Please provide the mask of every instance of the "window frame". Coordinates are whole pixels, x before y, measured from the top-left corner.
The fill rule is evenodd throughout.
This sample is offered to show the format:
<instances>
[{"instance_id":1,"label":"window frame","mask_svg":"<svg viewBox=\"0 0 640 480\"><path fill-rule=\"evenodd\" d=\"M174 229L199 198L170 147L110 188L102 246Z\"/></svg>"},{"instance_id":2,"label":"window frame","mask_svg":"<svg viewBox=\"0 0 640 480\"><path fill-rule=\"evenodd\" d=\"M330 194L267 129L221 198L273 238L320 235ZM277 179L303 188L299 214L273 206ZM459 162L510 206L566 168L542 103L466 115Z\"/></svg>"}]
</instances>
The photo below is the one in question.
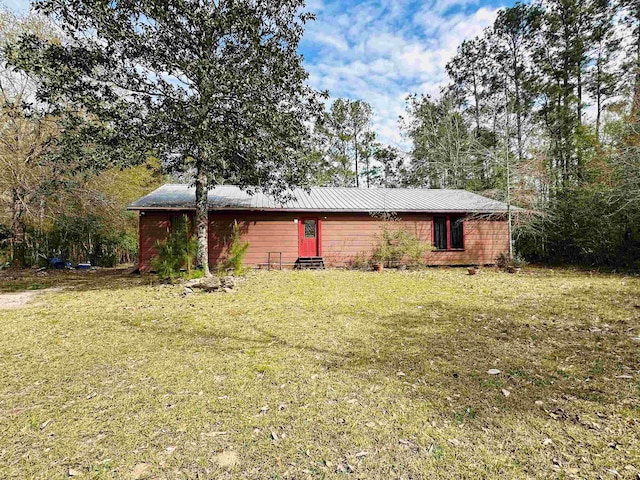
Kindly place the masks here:
<instances>
[{"instance_id":1,"label":"window frame","mask_svg":"<svg viewBox=\"0 0 640 480\"><path fill-rule=\"evenodd\" d=\"M463 251L465 250L465 214L438 214L432 216L432 244L434 248L434 252ZM447 244L446 249L438 248L436 247L435 228L436 217L445 218L446 232L446 240ZM457 221L460 220L461 236L461 240L462 246L458 248L451 248L452 240L451 235L452 231L451 226L451 221Z\"/></svg>"},{"instance_id":2,"label":"window frame","mask_svg":"<svg viewBox=\"0 0 640 480\"><path fill-rule=\"evenodd\" d=\"M306 219L302 220L303 224L303 235L305 239L317 239L318 235L318 224L317 219L307 218L309 219ZM307 228L306 228L308 224L313 224L313 236L308 236L307 233Z\"/></svg>"}]
</instances>

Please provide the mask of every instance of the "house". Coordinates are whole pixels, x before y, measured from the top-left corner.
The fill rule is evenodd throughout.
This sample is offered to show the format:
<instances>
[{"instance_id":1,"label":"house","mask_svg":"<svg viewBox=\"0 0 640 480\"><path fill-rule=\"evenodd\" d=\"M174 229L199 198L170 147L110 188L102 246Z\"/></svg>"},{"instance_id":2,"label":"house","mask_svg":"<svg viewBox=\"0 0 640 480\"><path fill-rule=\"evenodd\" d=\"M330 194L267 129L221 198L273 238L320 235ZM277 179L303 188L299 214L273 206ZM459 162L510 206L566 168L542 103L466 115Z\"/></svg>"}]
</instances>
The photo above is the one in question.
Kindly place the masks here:
<instances>
[{"instance_id":1,"label":"house","mask_svg":"<svg viewBox=\"0 0 640 480\"><path fill-rule=\"evenodd\" d=\"M500 253L508 251L508 227L506 218L507 204L463 190L431 189L373 189L314 187L309 190L297 189L291 192L292 199L283 204L260 192L250 194L235 186L223 185L211 189L208 194L209 216L209 261L213 266L225 258L234 221L238 222L242 238L250 243L245 259L245 265L257 267L275 263L290 266L310 260L321 261L328 266L346 266L357 257L367 257L379 243L383 222L381 213L393 213L397 221L392 223L394 228L401 228L434 246L433 250L425 254L425 265L475 265L492 264ZM180 184L167 184L129 205L129 209L139 211L139 268L148 272L157 241L167 238L173 220L186 214L193 218L195 211L195 188Z\"/></svg>"}]
</instances>

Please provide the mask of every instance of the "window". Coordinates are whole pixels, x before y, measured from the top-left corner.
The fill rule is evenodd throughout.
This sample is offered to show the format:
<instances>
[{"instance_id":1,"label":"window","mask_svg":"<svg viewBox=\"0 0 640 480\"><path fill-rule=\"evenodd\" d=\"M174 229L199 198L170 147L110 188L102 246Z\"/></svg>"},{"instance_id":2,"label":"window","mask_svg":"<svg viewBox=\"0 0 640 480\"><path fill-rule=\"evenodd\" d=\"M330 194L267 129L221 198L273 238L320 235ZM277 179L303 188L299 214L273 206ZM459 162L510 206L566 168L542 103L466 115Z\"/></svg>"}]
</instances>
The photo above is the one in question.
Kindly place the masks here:
<instances>
[{"instance_id":1,"label":"window","mask_svg":"<svg viewBox=\"0 0 640 480\"><path fill-rule=\"evenodd\" d=\"M304 220L304 237L307 238L315 238L316 236L316 221L314 220Z\"/></svg>"},{"instance_id":2,"label":"window","mask_svg":"<svg viewBox=\"0 0 640 480\"><path fill-rule=\"evenodd\" d=\"M450 216L450 249L463 249L463 218L460 216Z\"/></svg>"},{"instance_id":3,"label":"window","mask_svg":"<svg viewBox=\"0 0 640 480\"><path fill-rule=\"evenodd\" d=\"M436 216L433 218L434 236L434 245L437 250L447 250L447 229L446 222L447 218L444 216Z\"/></svg>"},{"instance_id":4,"label":"window","mask_svg":"<svg viewBox=\"0 0 640 480\"><path fill-rule=\"evenodd\" d=\"M460 215L433 216L433 239L435 250L460 250L464 248L464 227L463 223L464 217Z\"/></svg>"}]
</instances>

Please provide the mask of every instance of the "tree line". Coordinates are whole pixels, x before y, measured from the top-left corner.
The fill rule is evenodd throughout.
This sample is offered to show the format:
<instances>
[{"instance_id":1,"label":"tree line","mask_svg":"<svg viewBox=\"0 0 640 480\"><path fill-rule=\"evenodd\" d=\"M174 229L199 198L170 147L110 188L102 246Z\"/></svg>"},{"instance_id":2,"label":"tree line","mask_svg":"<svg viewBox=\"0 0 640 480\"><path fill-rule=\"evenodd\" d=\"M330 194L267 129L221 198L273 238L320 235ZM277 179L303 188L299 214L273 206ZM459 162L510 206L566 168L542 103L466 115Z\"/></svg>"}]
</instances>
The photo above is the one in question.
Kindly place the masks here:
<instances>
[{"instance_id":1,"label":"tree line","mask_svg":"<svg viewBox=\"0 0 640 480\"><path fill-rule=\"evenodd\" d=\"M137 1L105 5L97 0L36 0L33 14L21 19L3 13L2 114L3 135L0 156L10 174L2 178L3 235L11 257L29 263L72 247L85 255L106 238L122 238L118 225L126 225L130 236L135 220L122 211L125 200L172 174L195 184L199 263L207 271L206 188L223 182L257 188L285 200L289 186L330 185L366 188L383 187L463 188L504 200L509 193L515 204L535 213L517 219L517 250L533 261L557 261L623 268L640 268L640 162L637 150L640 103L640 3L631 1L567 0L537 1L500 10L494 24L478 37L464 41L446 67L450 81L437 98L411 94L399 123L410 150L382 143L371 125L374 112L366 100L328 99L328 93L312 90L297 48L306 23L314 19L299 0L281 3L266 1L175 2ZM83 229L89 217L95 220L90 234ZM21 254L27 245L34 254ZM115 183L102 181L112 175Z\"/></svg>"},{"instance_id":2,"label":"tree line","mask_svg":"<svg viewBox=\"0 0 640 480\"><path fill-rule=\"evenodd\" d=\"M336 101L338 108L331 108L315 132L313 154L320 173L348 162L355 164L355 152L360 152L360 159L374 159L364 173L375 184L390 187L465 188L505 201L508 191L516 204L536 213L517 220L517 250L533 261L576 263L617 268L640 268L640 157L637 150L640 107L640 2L599 0L546 0L517 4L499 11L494 24L477 37L463 41L446 67L449 81L437 99L415 93L407 98L406 113L400 120L400 127L412 147L409 152L374 142L375 134L361 127L359 141L353 133L353 120L343 105L358 105L359 112L371 112L365 101ZM357 184L355 169L348 174L330 177L317 175L317 184Z\"/></svg>"}]
</instances>

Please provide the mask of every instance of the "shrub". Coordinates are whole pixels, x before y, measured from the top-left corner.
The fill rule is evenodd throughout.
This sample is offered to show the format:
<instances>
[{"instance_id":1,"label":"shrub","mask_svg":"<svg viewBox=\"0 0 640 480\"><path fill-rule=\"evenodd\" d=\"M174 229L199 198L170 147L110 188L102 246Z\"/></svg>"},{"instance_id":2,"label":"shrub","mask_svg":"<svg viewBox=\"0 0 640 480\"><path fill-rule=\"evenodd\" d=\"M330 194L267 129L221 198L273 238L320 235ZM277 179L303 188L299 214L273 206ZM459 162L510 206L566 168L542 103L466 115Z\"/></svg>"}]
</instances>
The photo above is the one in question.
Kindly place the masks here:
<instances>
[{"instance_id":1,"label":"shrub","mask_svg":"<svg viewBox=\"0 0 640 480\"><path fill-rule=\"evenodd\" d=\"M517 254L510 258L509 254L502 252L496 259L496 264L499 268L503 269L507 269L520 268L527 264L526 260L521 256Z\"/></svg>"},{"instance_id":2,"label":"shrub","mask_svg":"<svg viewBox=\"0 0 640 480\"><path fill-rule=\"evenodd\" d=\"M237 221L234 221L231 242L228 252L228 256L223 264L223 270L233 270L233 274L236 276L242 275L246 270L243 266L243 261L249 246L249 242L243 242L241 239L241 234L239 225Z\"/></svg>"},{"instance_id":3,"label":"shrub","mask_svg":"<svg viewBox=\"0 0 640 480\"><path fill-rule=\"evenodd\" d=\"M371 269L371 259L366 252L360 252L354 256L349 262L349 268L357 270Z\"/></svg>"},{"instance_id":4,"label":"shrub","mask_svg":"<svg viewBox=\"0 0 640 480\"><path fill-rule=\"evenodd\" d=\"M414 235L400 228L394 229L389 228L389 225L385 224L381 235L379 246L373 251L373 260L384 264L388 267L398 265L417 266L424 264L424 254L432 249L431 245L422 241Z\"/></svg>"},{"instance_id":5,"label":"shrub","mask_svg":"<svg viewBox=\"0 0 640 480\"><path fill-rule=\"evenodd\" d=\"M165 241L157 241L156 246L158 252L151 262L152 267L162 280L171 281L178 277L183 275L182 271L186 270L187 275L191 275L197 250L197 241L190 231L190 223L186 215L174 222L174 228Z\"/></svg>"}]
</instances>

